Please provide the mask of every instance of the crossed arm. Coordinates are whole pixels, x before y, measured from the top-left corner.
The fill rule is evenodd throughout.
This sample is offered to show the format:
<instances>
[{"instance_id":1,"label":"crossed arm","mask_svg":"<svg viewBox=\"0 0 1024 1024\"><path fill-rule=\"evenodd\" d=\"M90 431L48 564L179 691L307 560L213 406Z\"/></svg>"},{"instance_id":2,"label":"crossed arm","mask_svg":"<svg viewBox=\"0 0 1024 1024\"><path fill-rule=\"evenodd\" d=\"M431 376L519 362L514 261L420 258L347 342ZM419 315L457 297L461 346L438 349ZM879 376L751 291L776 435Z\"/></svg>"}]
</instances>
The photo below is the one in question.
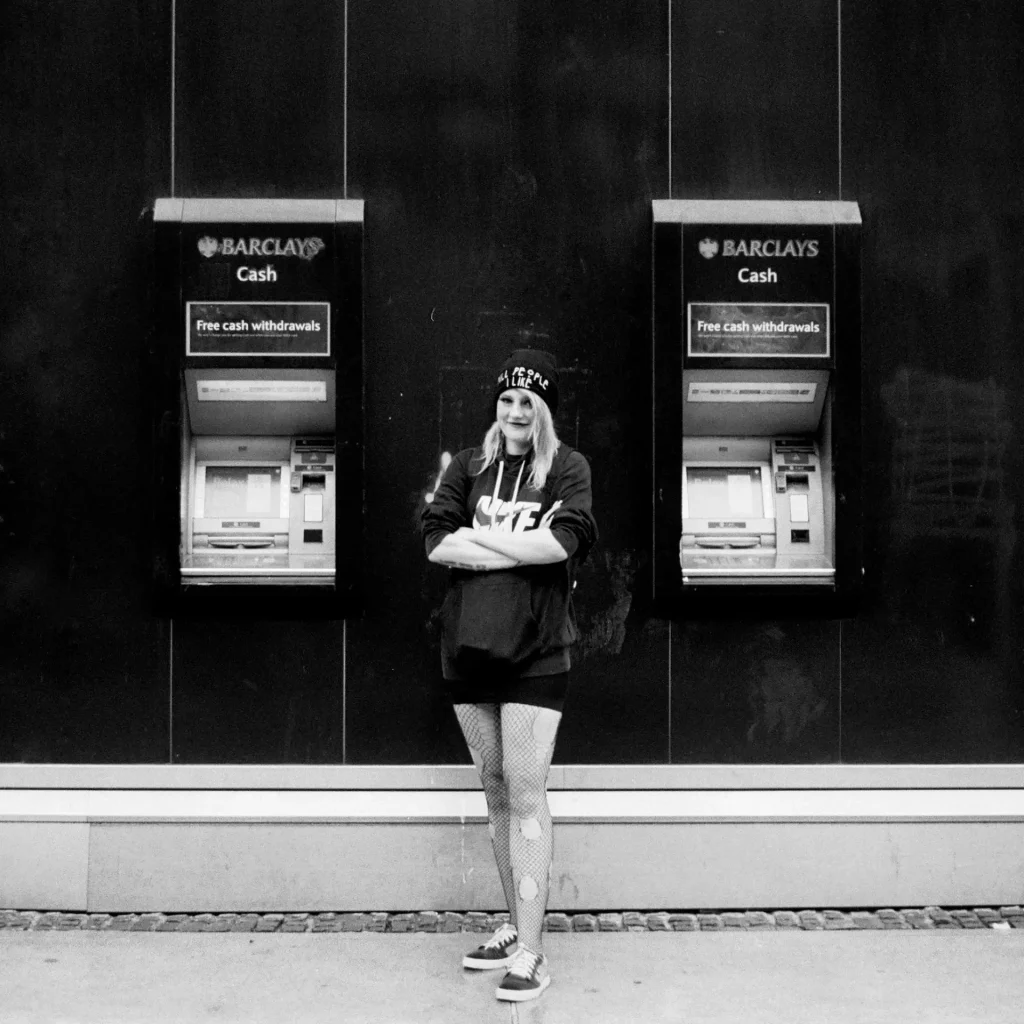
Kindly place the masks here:
<instances>
[{"instance_id":1,"label":"crossed arm","mask_svg":"<svg viewBox=\"0 0 1024 1024\"><path fill-rule=\"evenodd\" d=\"M457 568L479 571L490 571L510 568L519 564L517 559L491 550L475 542L472 537L473 531L466 527L461 527L456 532L446 535L427 557L430 562Z\"/></svg>"},{"instance_id":2,"label":"crossed arm","mask_svg":"<svg viewBox=\"0 0 1024 1024\"><path fill-rule=\"evenodd\" d=\"M444 537L429 556L429 561L455 567L486 571L510 568L514 566L548 564L566 560L568 555L549 527L550 519L559 502L544 516L538 529L518 533L494 531L476 531L469 527L462 527Z\"/></svg>"}]
</instances>

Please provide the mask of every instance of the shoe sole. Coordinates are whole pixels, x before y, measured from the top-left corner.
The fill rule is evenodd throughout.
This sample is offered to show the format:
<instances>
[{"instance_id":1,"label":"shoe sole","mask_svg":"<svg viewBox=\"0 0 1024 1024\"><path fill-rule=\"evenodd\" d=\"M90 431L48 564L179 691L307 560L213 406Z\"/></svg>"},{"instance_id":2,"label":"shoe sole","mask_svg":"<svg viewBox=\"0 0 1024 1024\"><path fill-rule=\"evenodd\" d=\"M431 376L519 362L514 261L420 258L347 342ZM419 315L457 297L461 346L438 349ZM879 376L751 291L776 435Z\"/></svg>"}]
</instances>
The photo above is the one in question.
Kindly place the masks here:
<instances>
[{"instance_id":1,"label":"shoe sole","mask_svg":"<svg viewBox=\"0 0 1024 1024\"><path fill-rule=\"evenodd\" d=\"M546 989L549 985L551 980L550 976L546 976L541 982L538 988L527 990L506 990L499 988L495 991L498 999L503 1001L520 1002L532 1000L538 998Z\"/></svg>"},{"instance_id":2,"label":"shoe sole","mask_svg":"<svg viewBox=\"0 0 1024 1024\"><path fill-rule=\"evenodd\" d=\"M514 954L503 958L494 960L478 960L469 955L464 956L462 963L463 967L478 970L491 970L505 968L511 965L514 959Z\"/></svg>"}]
</instances>

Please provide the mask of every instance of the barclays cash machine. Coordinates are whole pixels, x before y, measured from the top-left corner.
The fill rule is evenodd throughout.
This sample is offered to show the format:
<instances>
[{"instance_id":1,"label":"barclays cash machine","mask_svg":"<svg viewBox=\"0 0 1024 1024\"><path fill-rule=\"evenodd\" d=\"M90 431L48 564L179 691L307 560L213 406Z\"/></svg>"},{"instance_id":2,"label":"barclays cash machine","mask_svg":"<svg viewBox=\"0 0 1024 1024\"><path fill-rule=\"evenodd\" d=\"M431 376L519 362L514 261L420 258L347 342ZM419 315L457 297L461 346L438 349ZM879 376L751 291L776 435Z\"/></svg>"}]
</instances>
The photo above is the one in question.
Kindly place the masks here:
<instances>
[{"instance_id":1,"label":"barclays cash machine","mask_svg":"<svg viewBox=\"0 0 1024 1024\"><path fill-rule=\"evenodd\" d=\"M684 608L688 613L746 611L783 616L800 608L833 615L849 614L860 586L860 389L859 208L852 202L715 201L657 201L653 203L653 587L656 604Z\"/></svg>"},{"instance_id":2,"label":"barclays cash machine","mask_svg":"<svg viewBox=\"0 0 1024 1024\"><path fill-rule=\"evenodd\" d=\"M155 574L161 595L174 611L204 609L271 616L349 613L357 602L362 509L362 201L339 200L167 199L154 203L156 327L151 348L156 442L154 505Z\"/></svg>"}]
</instances>

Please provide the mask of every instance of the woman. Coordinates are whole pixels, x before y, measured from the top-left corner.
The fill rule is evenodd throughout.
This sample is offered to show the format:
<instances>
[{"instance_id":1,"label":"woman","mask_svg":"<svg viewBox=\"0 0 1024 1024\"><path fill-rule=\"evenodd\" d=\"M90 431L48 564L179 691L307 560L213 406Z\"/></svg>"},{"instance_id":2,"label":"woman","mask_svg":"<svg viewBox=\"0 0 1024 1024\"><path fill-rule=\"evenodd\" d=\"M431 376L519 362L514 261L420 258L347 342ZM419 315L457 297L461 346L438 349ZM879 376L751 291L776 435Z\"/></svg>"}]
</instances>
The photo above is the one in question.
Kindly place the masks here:
<instances>
[{"instance_id":1,"label":"woman","mask_svg":"<svg viewBox=\"0 0 1024 1024\"><path fill-rule=\"evenodd\" d=\"M480 969L509 968L495 995L504 1001L522 1001L538 997L551 982L541 940L554 846L545 786L568 685L569 647L577 635L571 599L574 570L586 557L598 533L591 511L590 469L584 456L558 440L552 418L558 403L558 375L551 354L523 348L513 352L496 375L496 417L480 447L461 451L450 463L431 503L423 510L422 529L429 561L451 567L450 587L443 608L442 668L448 694L483 784L488 810L490 836L511 920L463 960L464 966Z\"/></svg>"}]
</instances>

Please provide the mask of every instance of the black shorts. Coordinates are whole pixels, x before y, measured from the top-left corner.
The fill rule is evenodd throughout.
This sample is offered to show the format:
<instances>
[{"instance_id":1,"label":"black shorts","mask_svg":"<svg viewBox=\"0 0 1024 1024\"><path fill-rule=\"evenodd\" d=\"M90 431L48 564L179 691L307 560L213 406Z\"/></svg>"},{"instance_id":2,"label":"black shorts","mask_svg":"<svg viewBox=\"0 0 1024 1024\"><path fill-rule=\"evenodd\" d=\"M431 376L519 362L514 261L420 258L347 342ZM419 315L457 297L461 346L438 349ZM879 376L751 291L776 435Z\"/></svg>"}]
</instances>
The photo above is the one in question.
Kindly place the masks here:
<instances>
[{"instance_id":1,"label":"black shorts","mask_svg":"<svg viewBox=\"0 0 1024 1024\"><path fill-rule=\"evenodd\" d=\"M559 712L563 711L568 688L569 672L562 672L557 674L506 679L444 680L448 699L453 704L488 704L517 703L550 708Z\"/></svg>"}]
</instances>

